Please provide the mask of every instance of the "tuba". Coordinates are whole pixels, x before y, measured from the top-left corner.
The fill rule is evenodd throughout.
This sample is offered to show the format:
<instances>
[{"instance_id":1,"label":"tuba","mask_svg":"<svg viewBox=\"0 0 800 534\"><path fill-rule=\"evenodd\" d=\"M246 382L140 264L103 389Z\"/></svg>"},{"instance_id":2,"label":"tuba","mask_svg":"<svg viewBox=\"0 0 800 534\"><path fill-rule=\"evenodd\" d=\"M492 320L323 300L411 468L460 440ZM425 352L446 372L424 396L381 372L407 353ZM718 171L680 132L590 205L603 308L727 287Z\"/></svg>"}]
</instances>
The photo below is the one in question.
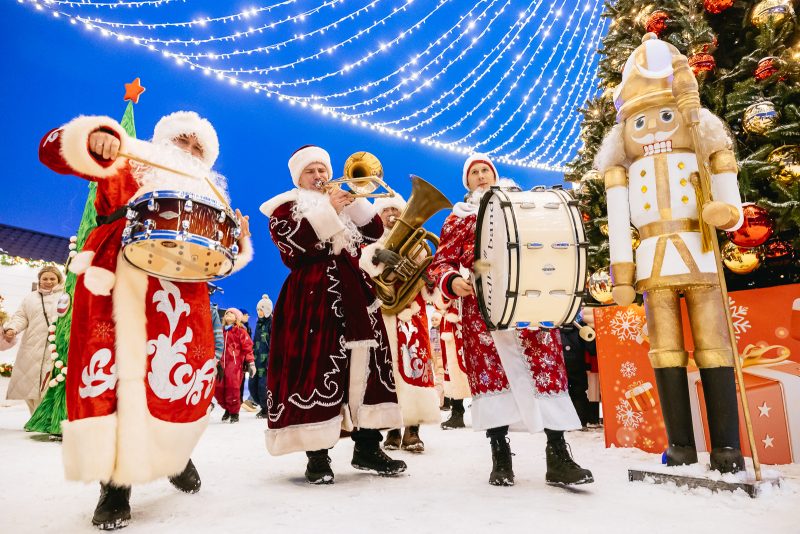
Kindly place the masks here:
<instances>
[{"instance_id":1,"label":"tuba","mask_svg":"<svg viewBox=\"0 0 800 534\"><path fill-rule=\"evenodd\" d=\"M378 158L371 153L363 151L352 154L346 161L344 167L344 176L324 183L323 187L327 190L331 188L337 188L346 185L353 197L364 198L394 197L395 193L383 180L383 168ZM385 193L374 193L381 186L387 191Z\"/></svg>"},{"instance_id":2,"label":"tuba","mask_svg":"<svg viewBox=\"0 0 800 534\"><path fill-rule=\"evenodd\" d=\"M383 247L400 255L402 259L396 267L388 267L379 275L373 279L378 297L382 302L382 308L388 314L396 314L406 308L426 283L423 274L432 261L434 248L438 246L438 237L421 227L429 218L442 209L452 208L452 204L438 189L418 176L412 175L412 193L403 212L386 238Z\"/></svg>"}]
</instances>

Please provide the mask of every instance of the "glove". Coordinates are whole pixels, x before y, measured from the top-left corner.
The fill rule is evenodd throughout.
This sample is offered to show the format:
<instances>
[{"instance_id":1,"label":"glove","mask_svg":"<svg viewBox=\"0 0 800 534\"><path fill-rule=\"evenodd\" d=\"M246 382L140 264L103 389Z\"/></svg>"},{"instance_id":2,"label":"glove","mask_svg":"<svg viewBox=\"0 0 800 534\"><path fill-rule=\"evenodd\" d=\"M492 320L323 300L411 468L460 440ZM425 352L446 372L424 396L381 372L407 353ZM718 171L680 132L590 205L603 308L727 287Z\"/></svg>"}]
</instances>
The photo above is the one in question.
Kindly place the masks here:
<instances>
[{"instance_id":1,"label":"glove","mask_svg":"<svg viewBox=\"0 0 800 534\"><path fill-rule=\"evenodd\" d=\"M382 263L388 267L392 268L398 265L402 261L402 257L398 254L390 250L386 249L379 249L375 254L372 260L373 264L376 265Z\"/></svg>"},{"instance_id":2,"label":"glove","mask_svg":"<svg viewBox=\"0 0 800 534\"><path fill-rule=\"evenodd\" d=\"M251 377L255 377L256 375L256 367L254 363L250 363L249 366L249 372Z\"/></svg>"},{"instance_id":3,"label":"glove","mask_svg":"<svg viewBox=\"0 0 800 534\"><path fill-rule=\"evenodd\" d=\"M219 360L216 365L217 373L217 379L221 381L224 377L224 370L221 362Z\"/></svg>"}]
</instances>

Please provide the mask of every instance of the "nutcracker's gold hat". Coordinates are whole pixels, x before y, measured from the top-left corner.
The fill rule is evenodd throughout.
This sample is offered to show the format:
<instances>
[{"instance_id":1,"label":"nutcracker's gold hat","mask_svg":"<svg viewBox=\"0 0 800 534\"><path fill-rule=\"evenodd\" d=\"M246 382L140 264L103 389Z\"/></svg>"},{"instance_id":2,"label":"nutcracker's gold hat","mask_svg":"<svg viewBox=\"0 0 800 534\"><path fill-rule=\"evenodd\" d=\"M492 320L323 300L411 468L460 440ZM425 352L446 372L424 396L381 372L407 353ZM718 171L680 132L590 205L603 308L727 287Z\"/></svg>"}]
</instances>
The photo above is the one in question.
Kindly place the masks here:
<instances>
[{"instance_id":1,"label":"nutcracker's gold hat","mask_svg":"<svg viewBox=\"0 0 800 534\"><path fill-rule=\"evenodd\" d=\"M656 105L674 103L672 88L674 58L681 55L676 47L664 41L658 39L654 33L648 33L643 37L642 44L635 49L626 62L622 74L622 80L614 91L614 100L617 111L617 121L621 122L640 110Z\"/></svg>"}]
</instances>

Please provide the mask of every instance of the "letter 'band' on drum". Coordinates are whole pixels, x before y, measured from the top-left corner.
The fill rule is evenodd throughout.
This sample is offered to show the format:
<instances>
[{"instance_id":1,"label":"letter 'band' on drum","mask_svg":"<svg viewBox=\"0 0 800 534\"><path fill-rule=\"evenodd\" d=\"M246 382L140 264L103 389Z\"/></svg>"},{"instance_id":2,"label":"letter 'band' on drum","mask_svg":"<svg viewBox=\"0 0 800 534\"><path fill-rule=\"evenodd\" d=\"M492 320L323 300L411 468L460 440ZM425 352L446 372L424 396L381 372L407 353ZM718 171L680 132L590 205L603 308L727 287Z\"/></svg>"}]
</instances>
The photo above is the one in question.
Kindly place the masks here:
<instances>
[{"instance_id":1,"label":"letter 'band' on drum","mask_svg":"<svg viewBox=\"0 0 800 534\"><path fill-rule=\"evenodd\" d=\"M587 244L581 217L576 200L559 188L536 187L529 191L494 186L484 195L478 213L476 227L475 264L485 267L476 269L475 280L476 294L480 311L490 330L541 326L551 328L571 323L579 312L584 292L587 269Z\"/></svg>"}]
</instances>

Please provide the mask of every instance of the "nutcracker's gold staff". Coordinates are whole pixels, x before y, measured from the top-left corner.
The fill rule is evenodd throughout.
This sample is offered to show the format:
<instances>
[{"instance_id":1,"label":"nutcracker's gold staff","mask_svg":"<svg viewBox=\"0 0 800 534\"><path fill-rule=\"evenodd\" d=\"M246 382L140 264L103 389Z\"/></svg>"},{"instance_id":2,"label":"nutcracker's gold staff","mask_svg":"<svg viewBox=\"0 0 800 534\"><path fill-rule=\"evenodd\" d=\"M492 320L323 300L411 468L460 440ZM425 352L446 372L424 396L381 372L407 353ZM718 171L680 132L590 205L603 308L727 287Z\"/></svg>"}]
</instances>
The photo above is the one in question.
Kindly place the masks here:
<instances>
[{"instance_id":1,"label":"nutcracker's gold staff","mask_svg":"<svg viewBox=\"0 0 800 534\"><path fill-rule=\"evenodd\" d=\"M716 230L702 219L702 209L711 199L711 184L708 155L704 154L699 129L700 118L699 113L701 107L698 84L685 56L680 55L673 60L673 95L677 102L678 108L690 130L698 163L700 200L698 204L703 242L703 252L713 250L717 266L717 271L722 299L722 304L727 322L736 375L739 386L740 397L756 480L761 481L761 472L750 415L748 408L747 397L734 329L730 314L729 300Z\"/></svg>"}]
</instances>

